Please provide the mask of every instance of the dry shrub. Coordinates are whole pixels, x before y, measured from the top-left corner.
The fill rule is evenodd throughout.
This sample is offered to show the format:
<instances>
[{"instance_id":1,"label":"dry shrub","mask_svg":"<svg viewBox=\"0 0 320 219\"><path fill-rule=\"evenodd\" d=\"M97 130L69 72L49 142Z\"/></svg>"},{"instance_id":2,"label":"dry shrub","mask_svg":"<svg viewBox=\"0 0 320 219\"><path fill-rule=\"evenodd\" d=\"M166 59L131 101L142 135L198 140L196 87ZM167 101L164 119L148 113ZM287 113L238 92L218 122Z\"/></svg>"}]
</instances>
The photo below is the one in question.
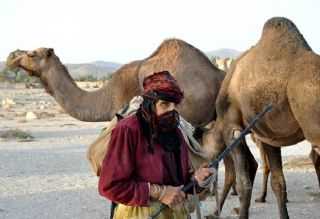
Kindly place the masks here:
<instances>
[{"instance_id":1,"label":"dry shrub","mask_svg":"<svg viewBox=\"0 0 320 219\"><path fill-rule=\"evenodd\" d=\"M0 132L0 138L6 140L10 140L27 141L33 141L34 139L34 138L30 133L23 131L19 129L11 129L6 131Z\"/></svg>"}]
</instances>

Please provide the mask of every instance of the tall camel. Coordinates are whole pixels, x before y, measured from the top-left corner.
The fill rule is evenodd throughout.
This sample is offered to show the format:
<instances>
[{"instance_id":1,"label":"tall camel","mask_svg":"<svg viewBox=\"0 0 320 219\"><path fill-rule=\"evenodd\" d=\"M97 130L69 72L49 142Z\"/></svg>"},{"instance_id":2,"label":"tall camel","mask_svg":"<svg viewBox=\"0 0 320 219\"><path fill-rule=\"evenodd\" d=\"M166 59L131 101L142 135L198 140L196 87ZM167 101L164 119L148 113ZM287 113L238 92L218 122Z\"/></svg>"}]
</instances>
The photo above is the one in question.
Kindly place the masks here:
<instances>
[{"instance_id":1,"label":"tall camel","mask_svg":"<svg viewBox=\"0 0 320 219\"><path fill-rule=\"evenodd\" d=\"M41 48L31 51L16 50L10 54L7 60L7 66L11 68L21 68L28 72L31 76L39 77L46 91L55 98L55 99L69 115L83 121L95 122L111 120L120 109L125 105L134 97L142 93L142 80L148 75L160 71L167 70L173 74L184 92L184 99L178 108L182 116L194 126L202 126L215 119L216 113L211 109L215 108L215 103L217 95L225 75L223 71L217 69L201 51L181 40L175 39L170 39L164 41L152 55L143 60L135 61L125 65L113 74L112 78L99 90L92 92L88 92L80 89L73 80L67 70L53 50L48 48ZM98 152L93 150L93 153Z\"/></svg>"},{"instance_id":2,"label":"tall camel","mask_svg":"<svg viewBox=\"0 0 320 219\"><path fill-rule=\"evenodd\" d=\"M196 126L206 124L215 118L216 114L212 110L215 106L215 101L225 73L215 67L202 52L184 41L176 39L169 39L164 41L152 55L143 60L135 61L125 65L113 74L112 78L99 90L92 92L88 92L78 88L65 67L54 53L53 49L42 48L32 51L24 51L18 50L11 53L7 60L8 67L19 67L25 70L31 75L39 77L45 88L65 110L68 114L80 120L93 122L106 121L111 120L117 111L120 109L135 96L141 94L142 90L142 82L144 77L155 72L167 70L173 74L184 91L185 97L179 108L179 110L183 117Z\"/></svg>"},{"instance_id":3,"label":"tall camel","mask_svg":"<svg viewBox=\"0 0 320 219\"><path fill-rule=\"evenodd\" d=\"M293 145L305 139L311 142L313 149L310 154L315 168L319 184L320 185L320 83L320 57L314 53L293 22L285 18L275 17L267 21L264 26L261 38L256 45L244 53L236 62L227 74L219 92L216 104L217 118L213 131L212 138L213 146L206 150L215 158L248 123L251 119L267 105L271 103L274 109L269 113L252 129L256 139L260 142L267 156L270 167L272 189L276 197L281 219L289 218L286 202L286 186L282 168L281 151L279 147ZM235 169L240 202L240 218L248 218L253 184L257 168L257 164L244 140L231 153L234 164L237 168Z\"/></svg>"},{"instance_id":4,"label":"tall camel","mask_svg":"<svg viewBox=\"0 0 320 219\"><path fill-rule=\"evenodd\" d=\"M18 50L11 53L7 60L7 65L12 68L19 67L27 71L30 75L39 77L45 88L65 110L70 115L80 120L93 122L110 120L121 107L130 101L132 97L141 93L141 82L143 77L153 72L164 70L168 70L174 74L185 93L185 98L180 107L181 113L186 119L196 126L205 124L215 118L215 113L211 110L214 106L217 94L225 74L213 66L207 58L197 49L181 40L175 39L170 39L163 42L153 54L144 60L135 61L125 65L114 74L110 81L99 90L94 92L87 92L77 87L66 68L61 62L52 49L42 48L32 51L26 51ZM96 154L104 153L105 148L101 151L93 148L88 151L88 158L96 158ZM232 176L232 172L228 173L227 178ZM225 197L228 186L224 191ZM96 161L97 165L101 162Z\"/></svg>"}]
</instances>

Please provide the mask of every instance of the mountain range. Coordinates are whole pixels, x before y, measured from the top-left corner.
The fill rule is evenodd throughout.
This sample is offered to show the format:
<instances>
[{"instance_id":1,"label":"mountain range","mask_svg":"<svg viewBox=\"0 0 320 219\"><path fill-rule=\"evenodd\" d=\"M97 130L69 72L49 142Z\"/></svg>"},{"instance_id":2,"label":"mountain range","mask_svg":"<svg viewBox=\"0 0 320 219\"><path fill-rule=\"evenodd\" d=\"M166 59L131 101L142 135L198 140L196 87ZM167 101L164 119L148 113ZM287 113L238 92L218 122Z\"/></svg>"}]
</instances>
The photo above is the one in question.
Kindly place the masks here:
<instances>
[{"instance_id":1,"label":"mountain range","mask_svg":"<svg viewBox=\"0 0 320 219\"><path fill-rule=\"evenodd\" d=\"M219 49L211 51L206 52L206 55L209 57L210 61L213 57L226 58L232 58L234 59L238 57L242 52L232 49L226 48L221 48L223 49Z\"/></svg>"},{"instance_id":2,"label":"mountain range","mask_svg":"<svg viewBox=\"0 0 320 219\"><path fill-rule=\"evenodd\" d=\"M101 61L96 61L87 63L71 64L65 64L71 75L74 79L77 79L89 76L91 75L93 77L99 79L110 76L111 74L121 67L122 64L117 63L113 62ZM242 52L236 51L238 50L223 48L225 49L220 49L211 51L204 53L209 57L210 61L213 57L228 58L226 57L234 58L238 57L241 53ZM0 71L2 71L5 67L5 62L0 62Z\"/></svg>"},{"instance_id":3,"label":"mountain range","mask_svg":"<svg viewBox=\"0 0 320 219\"><path fill-rule=\"evenodd\" d=\"M96 61L94 62L89 63L73 64L66 64L66 66L68 70L73 78L78 78L85 77L90 75L98 79L109 76L111 74L121 67L121 64L112 62L100 61Z\"/></svg>"},{"instance_id":4,"label":"mountain range","mask_svg":"<svg viewBox=\"0 0 320 219\"><path fill-rule=\"evenodd\" d=\"M99 78L107 77L121 67L121 64L112 62L99 61L95 61L95 62L86 63L74 64L65 64L69 72L74 79L77 79L89 76L90 75L95 78L101 79ZM5 62L0 62L0 71L2 71L5 67Z\"/></svg>"}]
</instances>

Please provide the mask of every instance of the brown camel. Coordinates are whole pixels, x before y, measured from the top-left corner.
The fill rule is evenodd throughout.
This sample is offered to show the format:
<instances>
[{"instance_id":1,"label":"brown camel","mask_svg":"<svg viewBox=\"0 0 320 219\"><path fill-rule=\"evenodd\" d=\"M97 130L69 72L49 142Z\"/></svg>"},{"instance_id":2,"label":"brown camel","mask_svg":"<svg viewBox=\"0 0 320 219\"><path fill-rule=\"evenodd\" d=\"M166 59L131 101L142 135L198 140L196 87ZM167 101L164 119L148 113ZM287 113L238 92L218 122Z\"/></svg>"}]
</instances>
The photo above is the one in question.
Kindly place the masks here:
<instances>
[{"instance_id":1,"label":"brown camel","mask_svg":"<svg viewBox=\"0 0 320 219\"><path fill-rule=\"evenodd\" d=\"M229 155L224 158L225 171L225 175L224 186L215 210L214 213L215 216L219 216L227 196L232 186L232 191L231 195L238 195L236 188L236 180L235 169L234 164L230 155ZM267 184L270 170L269 165L267 158L267 154L265 153L260 141L255 139L254 134L250 136L255 143L259 150L262 163L263 176L262 185L262 189L255 201L263 203L266 202L267 188ZM215 122L213 121L207 125L205 129L199 130L195 133L195 136L199 142L203 145L205 151L210 151L209 147L211 148L214 143L212 136L214 132L214 126ZM234 208L235 213L238 213L239 209L238 208Z\"/></svg>"},{"instance_id":2,"label":"brown camel","mask_svg":"<svg viewBox=\"0 0 320 219\"><path fill-rule=\"evenodd\" d=\"M54 53L53 49L42 48L32 51L24 51L18 50L11 53L7 60L8 67L14 68L18 67L23 69L33 76L39 77L47 92L52 95L68 114L80 120L94 122L111 120L120 109L134 97L142 93L142 82L144 77L155 72L166 70L172 73L183 90L185 98L178 108L182 116L195 126L202 126L215 119L216 115L212 109L215 108L215 102L225 73L215 67L201 51L181 40L175 39L171 39L163 42L152 55L143 60L135 61L125 65L114 74L107 84L97 91L89 92L80 89L73 80L65 67ZM99 176L100 155L105 153L105 146L102 151L99 147L88 151L90 157L95 158L93 168ZM97 139L99 142L102 138Z\"/></svg>"},{"instance_id":3,"label":"brown camel","mask_svg":"<svg viewBox=\"0 0 320 219\"><path fill-rule=\"evenodd\" d=\"M273 104L273 110L265 116L263 120L259 122L253 130L256 139L260 141L267 156L270 167L272 189L276 197L279 210L280 218L289 218L286 202L286 187L282 167L280 147L292 145L306 139L314 146L310 156L314 164L320 186L320 83L320 57L313 52L295 25L289 19L276 17L267 21L264 26L262 36L256 45L242 55L227 74L219 93L216 104L217 118L212 136L213 146L206 149L214 158L224 149L225 145L229 144L239 131L243 129L254 116L269 104ZM235 171L240 202L240 218L248 218L253 184L257 168L257 164L244 140L231 153L232 159L236 167Z\"/></svg>"},{"instance_id":4,"label":"brown camel","mask_svg":"<svg viewBox=\"0 0 320 219\"><path fill-rule=\"evenodd\" d=\"M232 186L232 191L231 195L238 195L236 188L236 177L235 173L234 164L230 155L224 158L225 174L224 186L215 210L214 213L214 217L219 216L227 196L229 192ZM267 154L264 151L261 145L260 141L255 139L254 134L250 136L255 143L259 150L262 162L263 176L262 185L262 189L260 193L256 199L256 202L260 202L262 203L266 202L267 188L268 177L270 170L267 158ZM211 151L207 147L211 148L214 143L212 136L214 129L215 121L211 121L206 127L202 128L197 128L194 134L194 136L198 141L204 147L204 151ZM234 208L235 213L238 213L238 208Z\"/></svg>"},{"instance_id":5,"label":"brown camel","mask_svg":"<svg viewBox=\"0 0 320 219\"><path fill-rule=\"evenodd\" d=\"M120 109L135 96L141 94L143 78L147 75L160 71L167 70L173 74L184 91L185 97L179 108L183 117L196 126L206 124L215 118L215 114L212 110L215 106L215 101L221 84L224 77L224 72L213 66L208 59L201 51L181 40L175 39L170 39L164 41L152 55L143 60L135 61L125 65L113 74L112 78L99 90L92 92L88 92L78 88L65 67L54 53L53 49L42 48L32 51L24 51L18 50L10 54L7 60L8 67L19 67L25 70L31 75L39 77L45 88L56 100L64 109L68 114L80 120L94 122L111 120L117 111Z\"/></svg>"}]
</instances>

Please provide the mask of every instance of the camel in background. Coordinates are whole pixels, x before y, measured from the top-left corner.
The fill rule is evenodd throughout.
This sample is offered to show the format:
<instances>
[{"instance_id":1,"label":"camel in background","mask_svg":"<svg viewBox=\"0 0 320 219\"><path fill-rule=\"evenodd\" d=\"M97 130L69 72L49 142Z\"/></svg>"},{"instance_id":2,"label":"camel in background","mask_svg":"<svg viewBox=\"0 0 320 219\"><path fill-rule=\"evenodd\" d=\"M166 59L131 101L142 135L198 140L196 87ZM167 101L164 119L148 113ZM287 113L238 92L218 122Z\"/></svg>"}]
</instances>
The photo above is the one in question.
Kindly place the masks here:
<instances>
[{"instance_id":1,"label":"camel in background","mask_svg":"<svg viewBox=\"0 0 320 219\"><path fill-rule=\"evenodd\" d=\"M153 54L143 60L135 61L125 65L114 73L111 78L101 89L91 92L84 91L79 88L71 77L66 68L55 54L53 49L43 48L31 51L26 51L18 50L11 53L7 60L7 66L12 68L18 67L23 69L33 76L39 77L47 92L52 95L55 99L69 115L83 121L95 122L111 120L117 111L124 107L134 96L139 96L142 92L142 82L145 77L155 72L166 70L170 72L177 80L184 92L185 97L178 109L183 117L195 126L205 125L214 119L216 115L214 111L216 98L225 74L224 72L216 68L202 52L184 41L176 39L170 39L164 41Z\"/></svg>"}]
</instances>

